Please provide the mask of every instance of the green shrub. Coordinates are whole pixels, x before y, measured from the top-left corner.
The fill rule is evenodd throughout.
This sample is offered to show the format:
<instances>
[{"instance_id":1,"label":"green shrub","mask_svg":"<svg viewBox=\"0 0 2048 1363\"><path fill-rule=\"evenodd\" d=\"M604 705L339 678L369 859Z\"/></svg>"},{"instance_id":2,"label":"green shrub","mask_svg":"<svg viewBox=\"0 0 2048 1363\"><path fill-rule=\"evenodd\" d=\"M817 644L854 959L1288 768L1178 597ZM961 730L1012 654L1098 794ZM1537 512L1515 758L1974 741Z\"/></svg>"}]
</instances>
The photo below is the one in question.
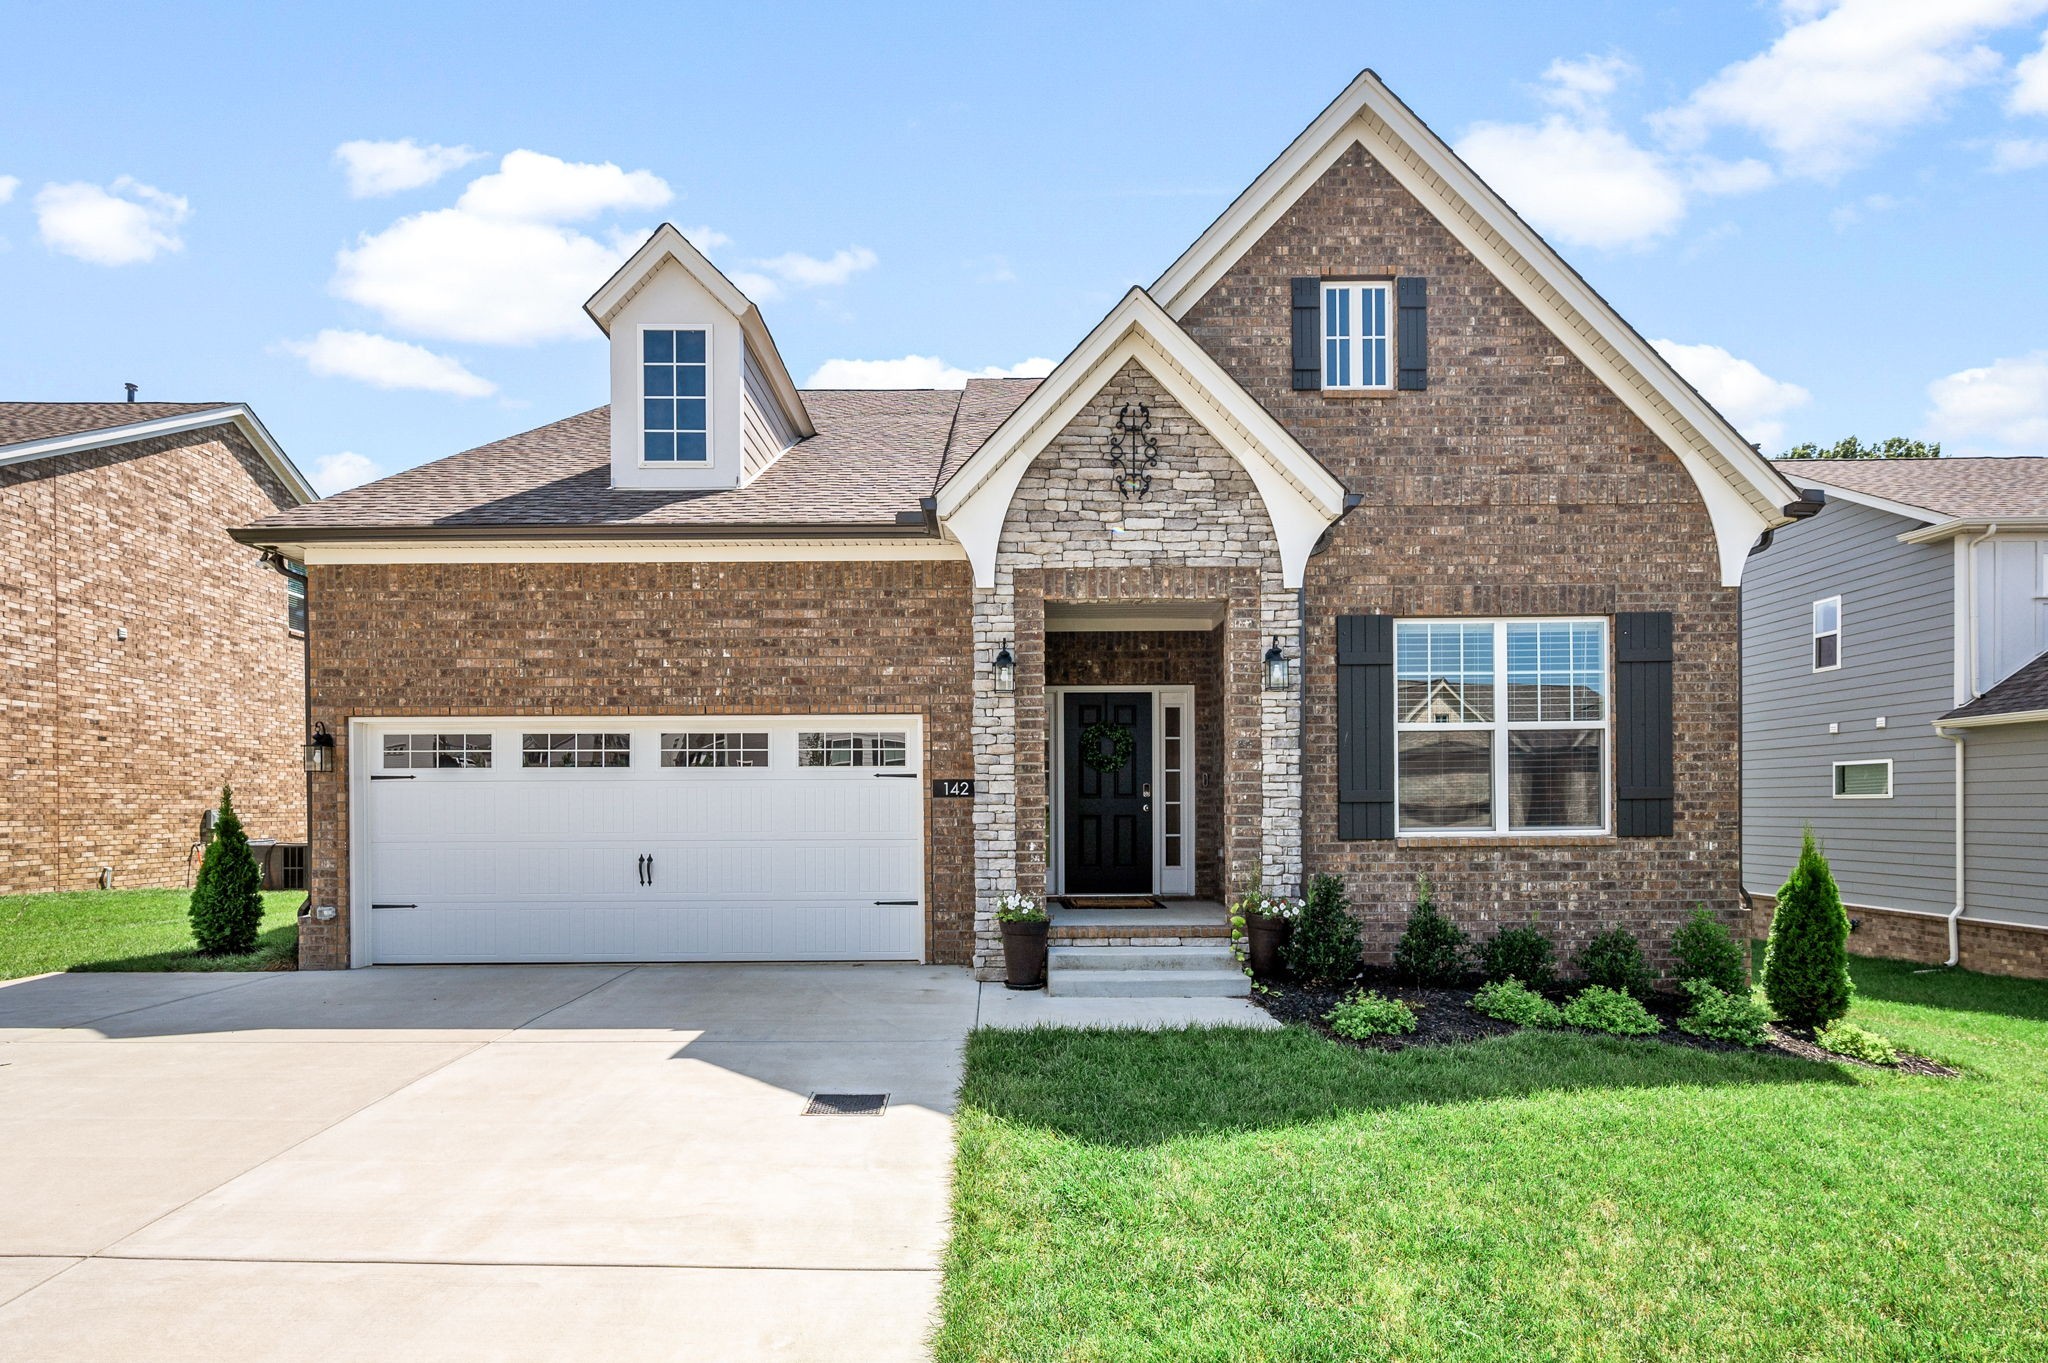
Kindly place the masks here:
<instances>
[{"instance_id":1,"label":"green shrub","mask_svg":"<svg viewBox=\"0 0 2048 1363\"><path fill-rule=\"evenodd\" d=\"M1692 1000L1690 1008L1677 1025L1687 1033L1751 1047L1763 1046L1767 1040L1765 1027L1772 1017L1769 1009L1757 1002L1747 992L1729 993L1707 979L1689 979L1684 986Z\"/></svg>"},{"instance_id":2,"label":"green shrub","mask_svg":"<svg viewBox=\"0 0 2048 1363\"><path fill-rule=\"evenodd\" d=\"M1815 1033L1815 1040L1826 1050L1872 1064L1890 1066L1898 1064L1898 1051L1887 1038L1843 1020L1837 1020Z\"/></svg>"},{"instance_id":3,"label":"green shrub","mask_svg":"<svg viewBox=\"0 0 2048 1363\"><path fill-rule=\"evenodd\" d=\"M1281 952L1289 971L1305 983L1318 984L1347 981L1358 971L1361 949L1360 930L1349 910L1349 902L1341 880L1334 875L1318 874L1311 879L1306 899Z\"/></svg>"},{"instance_id":4,"label":"green shrub","mask_svg":"<svg viewBox=\"0 0 2048 1363\"><path fill-rule=\"evenodd\" d=\"M1624 928L1617 927L1594 935L1575 957L1574 962L1586 983L1630 994L1639 998L1647 996L1655 979L1644 961L1636 937Z\"/></svg>"},{"instance_id":5,"label":"green shrub","mask_svg":"<svg viewBox=\"0 0 2048 1363\"><path fill-rule=\"evenodd\" d=\"M1453 986L1461 982L1469 972L1468 935L1437 908L1428 876L1417 876L1416 903L1394 953L1393 964L1397 972L1425 986Z\"/></svg>"},{"instance_id":6,"label":"green shrub","mask_svg":"<svg viewBox=\"0 0 2048 1363\"><path fill-rule=\"evenodd\" d=\"M1678 965L1676 973L1681 983L1702 980L1729 995L1748 995L1748 982L1743 949L1730 931L1703 905L1699 905L1675 936L1673 946Z\"/></svg>"},{"instance_id":7,"label":"green shrub","mask_svg":"<svg viewBox=\"0 0 2048 1363\"><path fill-rule=\"evenodd\" d=\"M1583 990L1563 1008L1561 1015L1564 1024L1624 1036L1649 1035L1662 1031L1662 1024L1646 1010L1639 1000L1627 992L1599 985L1592 985Z\"/></svg>"},{"instance_id":8,"label":"green shrub","mask_svg":"<svg viewBox=\"0 0 2048 1363\"><path fill-rule=\"evenodd\" d=\"M208 845L189 902L189 915L198 952L208 956L245 955L255 950L263 916L261 874L232 801L230 788L223 786L213 842Z\"/></svg>"},{"instance_id":9,"label":"green shrub","mask_svg":"<svg viewBox=\"0 0 2048 1363\"><path fill-rule=\"evenodd\" d=\"M1512 977L1486 984L1474 995L1470 1007L1482 1015L1522 1026L1539 1027L1556 1027L1562 1024L1561 1011L1546 998L1523 985L1519 980Z\"/></svg>"},{"instance_id":10,"label":"green shrub","mask_svg":"<svg viewBox=\"0 0 2048 1363\"><path fill-rule=\"evenodd\" d=\"M1539 990L1553 983L1556 977L1554 948L1549 939L1533 926L1502 928L1479 947L1478 952L1482 972L1488 981L1517 980Z\"/></svg>"},{"instance_id":11,"label":"green shrub","mask_svg":"<svg viewBox=\"0 0 2048 1363\"><path fill-rule=\"evenodd\" d=\"M1799 861L1777 895L1777 910L1770 931L1763 974L1766 997L1778 1014L1794 1025L1817 1029L1846 1014L1853 992L1847 964L1848 920L1827 862L1809 827L1805 831Z\"/></svg>"},{"instance_id":12,"label":"green shrub","mask_svg":"<svg viewBox=\"0 0 2048 1363\"><path fill-rule=\"evenodd\" d=\"M1342 1002L1327 1015L1326 1019L1338 1035L1357 1040L1380 1035L1414 1033L1419 1024L1413 1010L1405 1001L1383 997L1376 990L1356 994Z\"/></svg>"}]
</instances>

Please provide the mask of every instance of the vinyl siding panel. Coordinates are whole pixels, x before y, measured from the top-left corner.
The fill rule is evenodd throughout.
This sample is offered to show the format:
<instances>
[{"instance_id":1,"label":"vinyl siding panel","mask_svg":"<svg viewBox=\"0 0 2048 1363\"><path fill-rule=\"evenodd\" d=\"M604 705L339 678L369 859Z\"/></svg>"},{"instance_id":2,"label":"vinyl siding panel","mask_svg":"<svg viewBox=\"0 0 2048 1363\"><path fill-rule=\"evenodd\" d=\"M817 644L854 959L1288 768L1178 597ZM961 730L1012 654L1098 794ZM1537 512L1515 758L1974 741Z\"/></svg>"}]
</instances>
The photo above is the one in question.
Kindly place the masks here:
<instances>
[{"instance_id":1,"label":"vinyl siding panel","mask_svg":"<svg viewBox=\"0 0 2048 1363\"><path fill-rule=\"evenodd\" d=\"M1780 530L1772 547L1749 561L1744 580L1743 860L1745 888L1761 894L1776 891L1795 861L1803 825L1810 823L1824 843L1845 900L1860 905L1946 913L1954 901L1954 762L1952 745L1932 732L1931 721L1954 705L1954 558L1949 545L1900 545L1896 537L1921 523L1836 499L1818 517ZM1885 758L1894 762L1892 799L1833 799L1833 762ZM1841 666L1818 674L1811 669L1811 609L1815 600L1842 597Z\"/></svg>"},{"instance_id":2,"label":"vinyl siding panel","mask_svg":"<svg viewBox=\"0 0 2048 1363\"><path fill-rule=\"evenodd\" d=\"M1966 812L1967 916L1971 918L2048 928L2048 865L2042 849L2048 848L2048 722L1971 730L1967 740Z\"/></svg>"},{"instance_id":3,"label":"vinyl siding panel","mask_svg":"<svg viewBox=\"0 0 2048 1363\"><path fill-rule=\"evenodd\" d=\"M744 481L750 482L785 452L797 439L796 431L777 400L750 347L746 352L744 369L742 455Z\"/></svg>"}]
</instances>

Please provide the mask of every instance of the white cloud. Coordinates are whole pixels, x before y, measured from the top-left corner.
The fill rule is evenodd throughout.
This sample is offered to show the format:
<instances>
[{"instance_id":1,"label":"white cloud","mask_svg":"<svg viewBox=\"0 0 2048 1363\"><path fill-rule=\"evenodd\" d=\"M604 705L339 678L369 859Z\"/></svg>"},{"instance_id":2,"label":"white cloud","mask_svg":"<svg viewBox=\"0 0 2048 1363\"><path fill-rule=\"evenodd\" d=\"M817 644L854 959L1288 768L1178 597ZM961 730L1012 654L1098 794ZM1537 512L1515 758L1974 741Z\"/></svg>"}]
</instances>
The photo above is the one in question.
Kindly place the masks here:
<instances>
[{"instance_id":1,"label":"white cloud","mask_svg":"<svg viewBox=\"0 0 2048 1363\"><path fill-rule=\"evenodd\" d=\"M2048 138L2007 138L1994 143L1990 169L1996 172L2005 173L2034 169L2048 163Z\"/></svg>"},{"instance_id":2,"label":"white cloud","mask_svg":"<svg viewBox=\"0 0 2048 1363\"><path fill-rule=\"evenodd\" d=\"M1992 78L2003 64L1998 54L1978 42L1984 35L2047 9L2048 0L1849 0L1825 8L1802 0L1780 6L1789 26L1765 52L1725 67L1681 104L1654 117L1653 122L1677 147L1697 147L1714 129L1725 126L1748 129L1777 152L1787 172L1832 179L1883 145L1889 135L1939 115L1952 94Z\"/></svg>"},{"instance_id":3,"label":"white cloud","mask_svg":"<svg viewBox=\"0 0 2048 1363\"><path fill-rule=\"evenodd\" d=\"M1786 434L1785 423L1778 418L1810 401L1811 394L1799 385L1771 378L1752 363L1711 344L1687 344L1661 339L1650 343L1746 437L1771 452L1783 448Z\"/></svg>"},{"instance_id":4,"label":"white cloud","mask_svg":"<svg viewBox=\"0 0 2048 1363\"><path fill-rule=\"evenodd\" d=\"M2048 115L2048 33L2044 33L2041 48L2020 61L2014 69L2015 82L2006 106L2014 113Z\"/></svg>"},{"instance_id":5,"label":"white cloud","mask_svg":"<svg viewBox=\"0 0 2048 1363\"><path fill-rule=\"evenodd\" d=\"M1731 162L1708 157L1697 157L1688 165L1687 184L1692 191L1709 195L1732 194L1754 192L1768 187L1776 181L1776 172L1766 163L1753 157Z\"/></svg>"},{"instance_id":6,"label":"white cloud","mask_svg":"<svg viewBox=\"0 0 2048 1363\"><path fill-rule=\"evenodd\" d=\"M330 495L382 477L382 470L375 462L360 454L350 451L343 451L316 459L308 474L316 489L324 495Z\"/></svg>"},{"instance_id":7,"label":"white cloud","mask_svg":"<svg viewBox=\"0 0 2048 1363\"><path fill-rule=\"evenodd\" d=\"M1540 229L1566 242L1607 248L1642 246L1673 231L1686 211L1685 186L1664 160L1608 126L1554 114L1539 125L1478 124L1457 145L1457 150L1512 206Z\"/></svg>"},{"instance_id":8,"label":"white cloud","mask_svg":"<svg viewBox=\"0 0 2048 1363\"><path fill-rule=\"evenodd\" d=\"M732 239L727 235L707 225L701 225L693 228L681 229L685 238L701 252L708 253L730 244Z\"/></svg>"},{"instance_id":9,"label":"white cloud","mask_svg":"<svg viewBox=\"0 0 2048 1363\"><path fill-rule=\"evenodd\" d=\"M602 240L560 223L616 209L642 209L668 202L673 193L662 180L645 171L626 172L611 164L578 164L523 149L504 156L497 170L472 180L454 207L406 216L338 253L332 292L377 313L389 326L428 337L509 345L589 335L580 305L624 260L642 239L635 233L615 229Z\"/></svg>"},{"instance_id":10,"label":"white cloud","mask_svg":"<svg viewBox=\"0 0 2048 1363\"><path fill-rule=\"evenodd\" d=\"M556 222L579 221L618 209L646 210L664 206L674 195L665 181L645 170L626 172L614 163L575 163L531 150L516 150L503 156L499 170L473 180L458 201L456 210L480 217L512 221Z\"/></svg>"},{"instance_id":11,"label":"white cloud","mask_svg":"<svg viewBox=\"0 0 2048 1363\"><path fill-rule=\"evenodd\" d=\"M1962 370L1930 383L1928 391L1932 406L1925 422L1930 435L1946 444L1966 445L1972 440L1984 440L2006 448L1986 452L2048 454L2048 349L2021 356L1996 359L1988 366Z\"/></svg>"},{"instance_id":12,"label":"white cloud","mask_svg":"<svg viewBox=\"0 0 2048 1363\"><path fill-rule=\"evenodd\" d=\"M1623 80L1638 74L1635 65L1616 53L1603 56L1589 54L1576 60L1556 58L1544 72L1538 94L1545 102L1584 116L1593 116L1603 111L1606 99L1613 94Z\"/></svg>"},{"instance_id":13,"label":"white cloud","mask_svg":"<svg viewBox=\"0 0 2048 1363\"><path fill-rule=\"evenodd\" d=\"M823 259L796 252L749 262L754 268L731 275L733 282L755 302L769 301L782 296L785 291L841 286L855 274L873 268L878 262L878 255L867 247L855 246L836 251L831 257Z\"/></svg>"},{"instance_id":14,"label":"white cloud","mask_svg":"<svg viewBox=\"0 0 2048 1363\"><path fill-rule=\"evenodd\" d=\"M819 366L804 383L805 388L878 389L962 387L969 378L1005 378L1042 377L1052 371L1055 361L1037 356L1006 368L993 366L971 371L950 365L938 357L913 355L891 360L833 359Z\"/></svg>"},{"instance_id":15,"label":"white cloud","mask_svg":"<svg viewBox=\"0 0 2048 1363\"><path fill-rule=\"evenodd\" d=\"M44 185L34 200L42 242L51 249L91 263L111 266L148 262L161 253L183 250L183 243L176 230L191 213L188 201L123 175L106 188L83 182Z\"/></svg>"},{"instance_id":16,"label":"white cloud","mask_svg":"<svg viewBox=\"0 0 2048 1363\"><path fill-rule=\"evenodd\" d=\"M0 205L10 201L20 185L20 181L18 177L7 175L0 175Z\"/></svg>"},{"instance_id":17,"label":"white cloud","mask_svg":"<svg viewBox=\"0 0 2048 1363\"><path fill-rule=\"evenodd\" d=\"M310 372L318 376L347 378L385 389L402 389L444 393L464 397L486 397L498 391L494 383L470 371L456 359L407 343L367 332L326 329L308 341L285 343L283 349L304 359Z\"/></svg>"},{"instance_id":18,"label":"white cloud","mask_svg":"<svg viewBox=\"0 0 2048 1363\"><path fill-rule=\"evenodd\" d=\"M334 157L344 168L351 197L364 198L388 195L429 185L450 172L481 158L485 154L465 146L422 145L409 138L389 141L352 140L337 146Z\"/></svg>"}]
</instances>

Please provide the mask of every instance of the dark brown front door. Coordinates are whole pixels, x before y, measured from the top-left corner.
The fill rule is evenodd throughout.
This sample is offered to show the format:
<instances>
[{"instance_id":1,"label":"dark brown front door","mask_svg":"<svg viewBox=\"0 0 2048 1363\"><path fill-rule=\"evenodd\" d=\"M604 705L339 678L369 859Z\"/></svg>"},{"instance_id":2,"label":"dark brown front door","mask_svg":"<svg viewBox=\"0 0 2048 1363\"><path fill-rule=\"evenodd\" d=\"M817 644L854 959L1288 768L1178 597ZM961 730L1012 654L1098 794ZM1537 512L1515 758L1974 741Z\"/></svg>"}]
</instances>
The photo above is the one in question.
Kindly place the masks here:
<instances>
[{"instance_id":1,"label":"dark brown front door","mask_svg":"<svg viewBox=\"0 0 2048 1363\"><path fill-rule=\"evenodd\" d=\"M1153 892L1152 757L1152 695L1145 693L1069 693L1064 700L1064 888L1070 894L1147 894Z\"/></svg>"}]
</instances>

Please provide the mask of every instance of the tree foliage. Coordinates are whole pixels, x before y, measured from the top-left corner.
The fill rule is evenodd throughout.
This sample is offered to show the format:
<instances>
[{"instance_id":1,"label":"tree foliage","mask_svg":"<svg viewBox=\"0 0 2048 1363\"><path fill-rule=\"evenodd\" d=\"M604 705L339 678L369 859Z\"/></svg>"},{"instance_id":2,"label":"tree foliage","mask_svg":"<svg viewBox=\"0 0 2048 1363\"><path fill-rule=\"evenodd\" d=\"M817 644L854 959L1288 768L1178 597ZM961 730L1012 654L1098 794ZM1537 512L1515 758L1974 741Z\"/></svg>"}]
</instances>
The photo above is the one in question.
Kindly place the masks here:
<instances>
[{"instance_id":1,"label":"tree foliage","mask_svg":"<svg viewBox=\"0 0 2048 1363\"><path fill-rule=\"evenodd\" d=\"M1763 974L1766 997L1780 1016L1796 1026L1819 1028L1846 1014L1853 992L1847 961L1848 919L1827 861L1809 828L1805 830L1799 861L1777 895L1777 907L1770 931Z\"/></svg>"},{"instance_id":2,"label":"tree foliage","mask_svg":"<svg viewBox=\"0 0 2048 1363\"><path fill-rule=\"evenodd\" d=\"M207 847L190 899L189 915L198 952L208 956L245 955L255 950L263 916L261 874L232 801L231 788L223 786L213 842Z\"/></svg>"},{"instance_id":3,"label":"tree foliage","mask_svg":"<svg viewBox=\"0 0 2048 1363\"><path fill-rule=\"evenodd\" d=\"M1865 445L1855 436L1849 436L1830 446L1823 447L1814 442L1807 442L1787 449L1780 457L1790 460L1931 459L1941 457L1940 442L1927 442L1896 436Z\"/></svg>"}]
</instances>

